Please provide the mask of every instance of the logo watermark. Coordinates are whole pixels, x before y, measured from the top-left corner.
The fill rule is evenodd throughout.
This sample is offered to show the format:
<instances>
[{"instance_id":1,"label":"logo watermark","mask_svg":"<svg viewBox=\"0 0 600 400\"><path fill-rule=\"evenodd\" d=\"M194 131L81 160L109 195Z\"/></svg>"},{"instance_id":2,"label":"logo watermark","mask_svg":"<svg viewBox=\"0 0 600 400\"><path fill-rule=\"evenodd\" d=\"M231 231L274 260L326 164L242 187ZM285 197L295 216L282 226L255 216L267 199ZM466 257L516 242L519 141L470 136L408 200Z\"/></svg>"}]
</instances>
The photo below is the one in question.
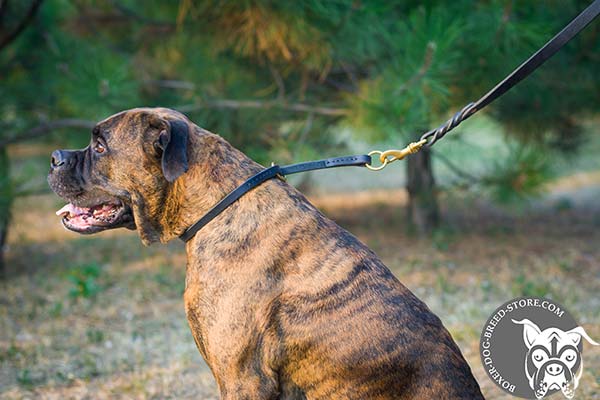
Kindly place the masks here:
<instances>
[{"instance_id":1,"label":"logo watermark","mask_svg":"<svg viewBox=\"0 0 600 400\"><path fill-rule=\"evenodd\" d=\"M574 319L564 307L550 299L530 297L512 299L496 309L483 328L480 343L480 353L482 362L489 377L504 391L516 397L541 399L560 391L568 400L574 397L583 369L583 339L594 345L598 345Z\"/></svg>"}]
</instances>

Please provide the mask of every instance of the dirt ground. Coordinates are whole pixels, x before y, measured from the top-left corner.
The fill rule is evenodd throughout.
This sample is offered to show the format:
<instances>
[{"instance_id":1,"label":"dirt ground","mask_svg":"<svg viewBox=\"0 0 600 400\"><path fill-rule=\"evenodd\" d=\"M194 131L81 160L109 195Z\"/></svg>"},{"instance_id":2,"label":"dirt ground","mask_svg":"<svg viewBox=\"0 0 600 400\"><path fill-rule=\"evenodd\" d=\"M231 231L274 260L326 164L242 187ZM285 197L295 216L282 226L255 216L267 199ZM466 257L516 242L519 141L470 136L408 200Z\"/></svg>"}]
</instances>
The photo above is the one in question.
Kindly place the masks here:
<instances>
[{"instance_id":1,"label":"dirt ground","mask_svg":"<svg viewBox=\"0 0 600 400\"><path fill-rule=\"evenodd\" d=\"M196 349L185 319L182 297L184 283L185 257L183 246L176 241L166 246L142 247L135 233L122 231L107 232L91 237L78 236L62 229L53 211L63 206L55 196L27 197L16 205L8 252L9 276L0 286L0 399L216 399L216 386L209 370ZM496 307L515 296L528 295L549 297L564 305L593 338L600 341L600 214L599 209L574 207L561 201L515 214L492 208L474 198L444 196L444 225L429 238L418 238L405 231L402 206L406 199L402 190L315 197L314 202L337 222L355 234L378 254L402 282L422 298L443 321L459 344L488 399L509 399L487 377L479 360L478 341L483 324ZM585 344L584 371L576 399L600 399L600 348Z\"/></svg>"}]
</instances>

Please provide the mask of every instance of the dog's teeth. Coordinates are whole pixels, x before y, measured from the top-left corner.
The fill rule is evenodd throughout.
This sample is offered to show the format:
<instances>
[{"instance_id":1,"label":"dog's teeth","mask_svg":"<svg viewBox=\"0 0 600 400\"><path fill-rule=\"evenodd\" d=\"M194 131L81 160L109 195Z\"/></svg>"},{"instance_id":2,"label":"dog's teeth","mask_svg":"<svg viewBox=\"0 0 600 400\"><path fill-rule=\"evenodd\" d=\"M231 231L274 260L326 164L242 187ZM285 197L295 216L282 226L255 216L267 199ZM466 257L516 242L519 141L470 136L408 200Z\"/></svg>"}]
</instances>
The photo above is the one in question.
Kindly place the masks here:
<instances>
[{"instance_id":1,"label":"dog's teeth","mask_svg":"<svg viewBox=\"0 0 600 400\"><path fill-rule=\"evenodd\" d=\"M73 208L72 204L69 203L62 207L60 210L56 211L56 215L58 216L62 216L66 214L71 214L71 212Z\"/></svg>"}]
</instances>

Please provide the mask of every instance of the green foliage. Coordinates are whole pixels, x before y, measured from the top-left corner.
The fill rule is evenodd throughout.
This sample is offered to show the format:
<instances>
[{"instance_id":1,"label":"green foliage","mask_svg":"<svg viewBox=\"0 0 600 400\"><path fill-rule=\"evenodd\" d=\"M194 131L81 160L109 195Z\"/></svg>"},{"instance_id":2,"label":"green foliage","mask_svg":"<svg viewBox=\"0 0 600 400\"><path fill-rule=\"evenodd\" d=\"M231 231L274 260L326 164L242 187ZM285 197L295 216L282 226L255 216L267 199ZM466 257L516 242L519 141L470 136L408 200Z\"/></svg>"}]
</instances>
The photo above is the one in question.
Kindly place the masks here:
<instances>
[{"instance_id":1,"label":"green foliage","mask_svg":"<svg viewBox=\"0 0 600 400\"><path fill-rule=\"evenodd\" d=\"M92 263L75 268L68 276L68 279L73 285L69 291L69 295L71 298L76 300L80 298L93 298L102 290L102 286L99 284L98 279L102 269L96 264Z\"/></svg>"},{"instance_id":2,"label":"green foliage","mask_svg":"<svg viewBox=\"0 0 600 400\"><path fill-rule=\"evenodd\" d=\"M153 276L153 278L159 286L161 290L171 293L174 295L179 295L183 294L185 287L181 276L173 274L174 270L172 266L161 265L159 269Z\"/></svg>"},{"instance_id":3,"label":"green foliage","mask_svg":"<svg viewBox=\"0 0 600 400\"><path fill-rule=\"evenodd\" d=\"M16 360L22 356L25 352L24 350L17 345L13 343L11 343L9 347L5 349L1 349L0 352L0 362L8 361L12 360Z\"/></svg>"},{"instance_id":4,"label":"green foliage","mask_svg":"<svg viewBox=\"0 0 600 400\"><path fill-rule=\"evenodd\" d=\"M459 0L451 2L319 0L273 2L268 0L201 1L183 0L177 2L126 0L46 0L31 23L16 40L0 51L0 142L44 121L65 118L99 120L119 110L139 106L165 106L181 109L202 126L219 133L262 163L298 161L319 156L341 144L335 133L346 127L369 140L393 139L401 143L440 123L465 104L480 97L587 5L585 0L548 0L533 2ZM537 146L551 146L574 150L580 142L580 121L597 111L600 76L597 72L600 24L592 24L537 72L486 111L505 128L508 135ZM531 168L512 158L499 164L499 184L528 192L544 180L543 167L534 156L523 154L522 161L535 163ZM11 1L0 36L6 34L23 18L33 0ZM0 193L11 198L8 171L0 154ZM71 142L81 145L88 140L88 132L80 132ZM510 197L504 190L494 194L503 199ZM0 218L7 217L6 207L0 206ZM330 114L322 110L333 108L341 112ZM299 111L293 104L310 106Z\"/></svg>"},{"instance_id":5,"label":"green foliage","mask_svg":"<svg viewBox=\"0 0 600 400\"><path fill-rule=\"evenodd\" d=\"M63 303L60 301L56 301L58 302L53 303L50 308L49 311L49 315L55 318L57 318L61 316L63 312Z\"/></svg>"},{"instance_id":6,"label":"green foliage","mask_svg":"<svg viewBox=\"0 0 600 400\"><path fill-rule=\"evenodd\" d=\"M431 238L431 242L434 248L442 252L447 252L452 244L456 241L456 232L451 229L450 226L443 226L439 227L432 232Z\"/></svg>"},{"instance_id":7,"label":"green foliage","mask_svg":"<svg viewBox=\"0 0 600 400\"><path fill-rule=\"evenodd\" d=\"M360 86L358 94L347 96L353 110L352 117L348 120L355 126L360 126L364 131L371 132L374 139L388 139L396 137L401 132L404 136L404 140L411 140L419 130L429 126L447 110L449 105L450 84L459 72L457 64L460 54L455 51L464 22L461 16L450 14L445 7L436 7L430 10L423 8L417 8L408 14L407 18L397 20L385 37L390 55L389 61L380 65L381 70L370 79L365 79Z\"/></svg>"},{"instance_id":8,"label":"green foliage","mask_svg":"<svg viewBox=\"0 0 600 400\"><path fill-rule=\"evenodd\" d=\"M436 285L439 292L443 295L456 293L460 289L450 281L445 273L438 272L436 275Z\"/></svg>"},{"instance_id":9,"label":"green foliage","mask_svg":"<svg viewBox=\"0 0 600 400\"><path fill-rule=\"evenodd\" d=\"M358 2L348 0L291 2L274 2L263 0L219 2L214 0L169 2L157 1L47 0L31 25L13 44L0 52L1 94L4 101L0 108L1 123L9 127L0 136L50 118L69 117L100 119L118 110L141 105L182 106L204 126L217 131L263 160L267 154L258 148L275 148L285 141L285 126L292 122L304 123L306 115L280 107L251 108L213 105L215 99L279 101L283 104L295 102L341 107L352 110L346 119L316 114L308 136L319 137L325 127L341 123L369 132L372 139L395 138L400 134L411 137L436 124L465 103L480 96L569 20L586 2L548 0L534 3L505 1L407 2L392 3L381 0ZM544 133L555 132L554 138L576 136L577 116L592 112L599 78L595 71L598 24L592 25L532 78L492 108L494 116L523 137L552 142ZM11 12L17 21L27 9L23 2ZM575 75L579 78L565 85L563 77Z\"/></svg>"},{"instance_id":10,"label":"green foliage","mask_svg":"<svg viewBox=\"0 0 600 400\"><path fill-rule=\"evenodd\" d=\"M485 179L486 186L490 189L493 198L502 203L508 203L513 202L537 195L543 190L543 185L550 179L551 173L548 154L532 147L519 145L513 145L509 154L505 157L495 159L489 172L489 174Z\"/></svg>"},{"instance_id":11,"label":"green foliage","mask_svg":"<svg viewBox=\"0 0 600 400\"><path fill-rule=\"evenodd\" d=\"M28 368L24 368L26 369L19 370L17 374L17 382L22 386L29 388L33 387L35 383L30 370Z\"/></svg>"},{"instance_id":12,"label":"green foliage","mask_svg":"<svg viewBox=\"0 0 600 400\"><path fill-rule=\"evenodd\" d=\"M540 282L540 281L527 278L524 274L520 274L515 277L512 286L512 295L515 297L525 296L534 297L548 297L552 298L553 294L550 285L546 282Z\"/></svg>"},{"instance_id":13,"label":"green foliage","mask_svg":"<svg viewBox=\"0 0 600 400\"><path fill-rule=\"evenodd\" d=\"M404 140L414 139L425 130L438 125L468 102L479 98L555 34L578 12L586 6L585 2L560 2L549 1L536 3L500 1L475 4L467 1L411 8L404 18L400 18L386 37L391 56L384 62L378 64L377 72L361 81L357 96L351 93L347 99L353 110L350 122L368 132L376 140L393 138L400 133L404 133ZM520 140L558 146L575 148L581 130L576 115L584 117L595 110L590 105L597 101L598 74L594 74L593 60L600 46L597 38L598 26L591 26L545 66L487 110L507 128L507 133L518 136ZM581 71L581 78L573 82L568 77Z\"/></svg>"},{"instance_id":14,"label":"green foliage","mask_svg":"<svg viewBox=\"0 0 600 400\"><path fill-rule=\"evenodd\" d=\"M94 329L87 329L86 334L87 338L90 343L97 344L103 342L105 338L104 332L102 330Z\"/></svg>"}]
</instances>

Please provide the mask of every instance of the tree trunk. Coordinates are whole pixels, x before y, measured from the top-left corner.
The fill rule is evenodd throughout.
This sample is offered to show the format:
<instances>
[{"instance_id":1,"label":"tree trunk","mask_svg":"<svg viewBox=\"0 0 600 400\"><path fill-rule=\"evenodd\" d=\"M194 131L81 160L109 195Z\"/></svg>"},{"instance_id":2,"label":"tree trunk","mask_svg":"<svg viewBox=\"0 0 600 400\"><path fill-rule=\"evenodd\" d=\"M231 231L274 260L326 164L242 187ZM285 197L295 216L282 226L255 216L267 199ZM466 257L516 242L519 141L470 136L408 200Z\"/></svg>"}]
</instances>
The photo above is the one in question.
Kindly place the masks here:
<instances>
[{"instance_id":1,"label":"tree trunk","mask_svg":"<svg viewBox=\"0 0 600 400\"><path fill-rule=\"evenodd\" d=\"M12 190L9 169L9 159L6 147L0 147L0 279L4 277L6 273L4 258L4 251L9 222L10 220L10 211L12 200Z\"/></svg>"},{"instance_id":2,"label":"tree trunk","mask_svg":"<svg viewBox=\"0 0 600 400\"><path fill-rule=\"evenodd\" d=\"M425 234L430 232L439 225L439 210L436 196L435 183L433 175L430 152L429 148L423 147L420 151L407 157L407 175L406 186L409 197L407 212L407 218L411 227L420 234Z\"/></svg>"}]
</instances>

